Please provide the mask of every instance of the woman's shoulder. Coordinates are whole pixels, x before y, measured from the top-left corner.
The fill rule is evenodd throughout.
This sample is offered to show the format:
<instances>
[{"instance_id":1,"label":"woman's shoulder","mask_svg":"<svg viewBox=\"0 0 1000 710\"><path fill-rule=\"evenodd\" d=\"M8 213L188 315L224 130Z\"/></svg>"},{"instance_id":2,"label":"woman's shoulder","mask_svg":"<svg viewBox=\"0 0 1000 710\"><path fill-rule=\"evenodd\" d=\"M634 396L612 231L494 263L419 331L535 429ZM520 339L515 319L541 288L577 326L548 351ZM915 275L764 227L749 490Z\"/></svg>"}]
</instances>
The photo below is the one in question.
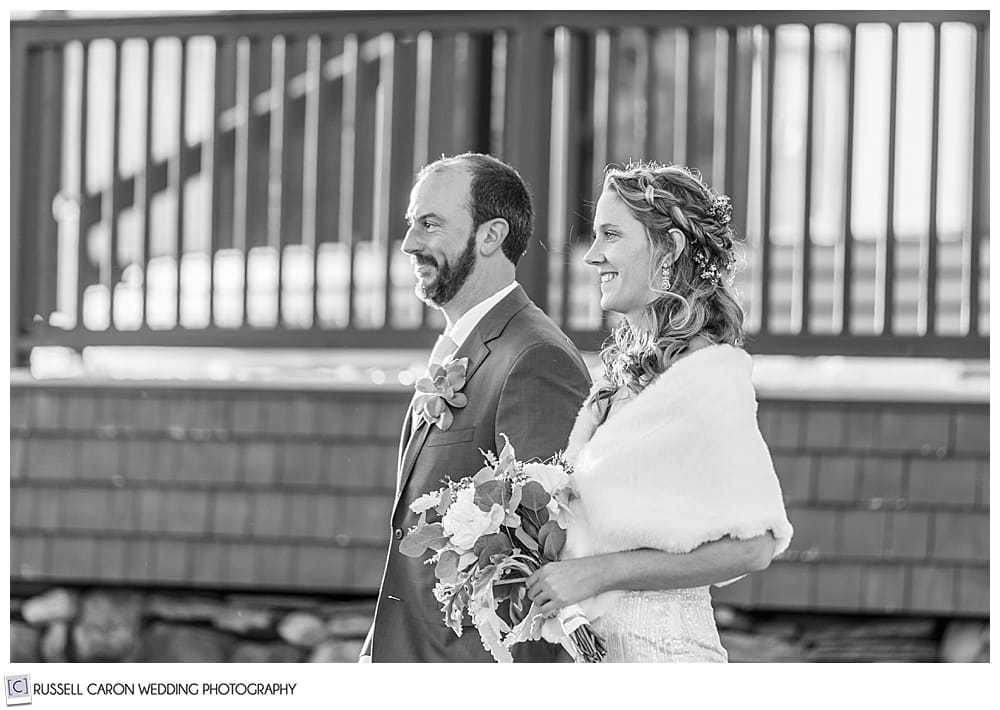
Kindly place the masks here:
<instances>
[{"instance_id":1,"label":"woman's shoulder","mask_svg":"<svg viewBox=\"0 0 1000 710\"><path fill-rule=\"evenodd\" d=\"M716 343L704 336L696 336L682 354L672 363L666 372L679 366L683 369L701 367L714 368L718 366L731 366L737 363L749 364L751 360L749 355L745 350L727 343Z\"/></svg>"},{"instance_id":2,"label":"woman's shoulder","mask_svg":"<svg viewBox=\"0 0 1000 710\"><path fill-rule=\"evenodd\" d=\"M680 357L674 360L666 370L662 373L648 386L646 390L657 390L661 394L677 395L678 390L714 388L714 386L731 386L736 382L750 379L752 364L749 354L743 349L724 343L715 343L703 336L698 336Z\"/></svg>"}]
</instances>

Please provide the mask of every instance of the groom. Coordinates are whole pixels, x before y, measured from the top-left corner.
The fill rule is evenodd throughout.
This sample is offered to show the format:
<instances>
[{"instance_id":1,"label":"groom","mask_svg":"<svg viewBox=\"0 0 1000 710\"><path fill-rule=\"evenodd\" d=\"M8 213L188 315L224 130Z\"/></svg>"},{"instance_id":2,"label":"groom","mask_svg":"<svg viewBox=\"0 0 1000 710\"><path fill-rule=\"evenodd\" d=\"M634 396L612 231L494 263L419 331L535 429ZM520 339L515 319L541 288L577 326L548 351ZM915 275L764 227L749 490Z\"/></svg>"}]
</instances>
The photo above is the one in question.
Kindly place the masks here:
<instances>
[{"instance_id":1,"label":"groom","mask_svg":"<svg viewBox=\"0 0 1000 710\"><path fill-rule=\"evenodd\" d=\"M447 326L429 358L435 364L468 358L463 407L425 408L424 400L416 398L407 413L401 434L396 497L391 518L392 535L373 624L362 650L362 662L492 662L467 616L461 638L444 625L441 609L432 592L435 582L434 567L399 553L398 543L418 518L408 507L418 496L438 488L446 475L456 480L476 473L484 463L480 450L498 452L503 443L500 433L507 434L520 459L545 458L564 448L576 414L589 390L589 375L575 346L515 282L515 267L532 234L533 212L528 189L516 171L492 156L468 153L440 160L422 169L412 190L407 215L409 227L402 246L415 268L417 296L445 313ZM569 660L560 647L539 642L514 646L515 660L535 662Z\"/></svg>"}]
</instances>

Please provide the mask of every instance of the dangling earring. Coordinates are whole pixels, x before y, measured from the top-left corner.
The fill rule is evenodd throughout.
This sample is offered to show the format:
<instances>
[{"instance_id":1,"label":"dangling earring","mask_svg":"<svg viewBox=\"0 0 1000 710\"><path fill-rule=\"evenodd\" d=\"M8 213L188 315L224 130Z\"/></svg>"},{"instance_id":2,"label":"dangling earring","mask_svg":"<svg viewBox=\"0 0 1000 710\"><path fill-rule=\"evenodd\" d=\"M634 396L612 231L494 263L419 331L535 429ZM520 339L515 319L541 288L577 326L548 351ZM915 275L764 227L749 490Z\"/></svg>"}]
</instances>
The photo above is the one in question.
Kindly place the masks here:
<instances>
[{"instance_id":1,"label":"dangling earring","mask_svg":"<svg viewBox=\"0 0 1000 710\"><path fill-rule=\"evenodd\" d=\"M672 273L672 266L668 263L664 262L661 268L661 289L664 291L668 291L671 285Z\"/></svg>"}]
</instances>

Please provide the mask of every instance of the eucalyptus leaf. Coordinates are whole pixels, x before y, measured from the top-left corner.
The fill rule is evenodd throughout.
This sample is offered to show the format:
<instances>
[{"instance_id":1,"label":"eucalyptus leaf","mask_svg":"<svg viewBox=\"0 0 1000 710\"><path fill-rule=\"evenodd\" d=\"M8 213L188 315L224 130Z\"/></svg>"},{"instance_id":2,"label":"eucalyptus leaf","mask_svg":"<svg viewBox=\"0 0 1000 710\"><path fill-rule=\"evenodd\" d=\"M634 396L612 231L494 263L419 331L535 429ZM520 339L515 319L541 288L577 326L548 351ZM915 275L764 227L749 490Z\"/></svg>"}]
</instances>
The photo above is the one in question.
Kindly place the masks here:
<instances>
[{"instance_id":1,"label":"eucalyptus leaf","mask_svg":"<svg viewBox=\"0 0 1000 710\"><path fill-rule=\"evenodd\" d=\"M474 502L482 511L487 512L491 511L493 505L497 504L506 510L508 501L510 500L510 492L511 484L507 481L492 480L476 485L474 498Z\"/></svg>"},{"instance_id":2,"label":"eucalyptus leaf","mask_svg":"<svg viewBox=\"0 0 1000 710\"><path fill-rule=\"evenodd\" d=\"M538 540L545 558L551 561L556 561L566 542L566 531L560 527L556 521L549 520L540 528Z\"/></svg>"},{"instance_id":3,"label":"eucalyptus leaf","mask_svg":"<svg viewBox=\"0 0 1000 710\"><path fill-rule=\"evenodd\" d=\"M477 541L473 551L477 554L480 566L483 567L490 564L494 555L505 555L514 550L506 534L500 533L494 534L482 537Z\"/></svg>"},{"instance_id":4,"label":"eucalyptus leaf","mask_svg":"<svg viewBox=\"0 0 1000 710\"><path fill-rule=\"evenodd\" d=\"M446 581L454 580L458 572L459 555L455 551L449 550L442 552L435 567L435 575L439 580Z\"/></svg>"},{"instance_id":5,"label":"eucalyptus leaf","mask_svg":"<svg viewBox=\"0 0 1000 710\"><path fill-rule=\"evenodd\" d=\"M521 517L513 513L507 513L502 524L506 527L513 529L519 527L521 524Z\"/></svg>"},{"instance_id":6,"label":"eucalyptus leaf","mask_svg":"<svg viewBox=\"0 0 1000 710\"><path fill-rule=\"evenodd\" d=\"M522 527L525 527L534 538L538 540L538 533L541 527L549 521L549 513L546 507L539 510L532 510L526 509L522 506L519 510L522 510Z\"/></svg>"},{"instance_id":7,"label":"eucalyptus leaf","mask_svg":"<svg viewBox=\"0 0 1000 710\"><path fill-rule=\"evenodd\" d=\"M533 511L538 511L544 509L550 501L551 497L537 481L530 481L521 488L521 497L520 506Z\"/></svg>"},{"instance_id":8,"label":"eucalyptus leaf","mask_svg":"<svg viewBox=\"0 0 1000 710\"><path fill-rule=\"evenodd\" d=\"M439 522L412 529L400 543L399 550L401 554L411 557L419 557L424 554L428 547L435 550L443 549L449 539L444 533L442 526Z\"/></svg>"},{"instance_id":9,"label":"eucalyptus leaf","mask_svg":"<svg viewBox=\"0 0 1000 710\"><path fill-rule=\"evenodd\" d=\"M531 553L536 554L539 552L539 547L537 541L522 527L520 527L515 530L515 536L524 548Z\"/></svg>"},{"instance_id":10,"label":"eucalyptus leaf","mask_svg":"<svg viewBox=\"0 0 1000 710\"><path fill-rule=\"evenodd\" d=\"M493 468L489 466L483 466L472 479L475 484L485 483L485 482L494 480L495 477Z\"/></svg>"}]
</instances>

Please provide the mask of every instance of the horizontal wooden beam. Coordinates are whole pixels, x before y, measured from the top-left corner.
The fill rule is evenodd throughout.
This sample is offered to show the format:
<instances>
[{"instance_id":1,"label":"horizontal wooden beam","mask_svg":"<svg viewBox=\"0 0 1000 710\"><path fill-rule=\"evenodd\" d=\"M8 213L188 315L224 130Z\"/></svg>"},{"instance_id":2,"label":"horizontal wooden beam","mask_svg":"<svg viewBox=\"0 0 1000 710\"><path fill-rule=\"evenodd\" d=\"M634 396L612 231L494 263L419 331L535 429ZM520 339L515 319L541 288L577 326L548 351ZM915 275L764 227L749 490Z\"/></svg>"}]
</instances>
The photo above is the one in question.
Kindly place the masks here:
<instances>
[{"instance_id":1,"label":"horizontal wooden beam","mask_svg":"<svg viewBox=\"0 0 1000 710\"><path fill-rule=\"evenodd\" d=\"M747 334L745 348L753 354L808 356L913 357L971 359L989 359L989 336L945 336L867 335L811 334L807 335L770 333L757 335ZM581 350L592 352L599 351L607 332L571 331L569 335Z\"/></svg>"},{"instance_id":2,"label":"horizontal wooden beam","mask_svg":"<svg viewBox=\"0 0 1000 710\"><path fill-rule=\"evenodd\" d=\"M219 37L293 35L389 32L417 32L429 29L445 32L479 32L528 24L550 29L562 26L574 29L591 29L623 26L639 28L672 27L726 27L793 24L798 25L921 22L925 23L964 22L987 27L990 13L976 10L933 11L911 10L829 11L776 10L760 11L682 11L414 11L234 12L188 15L64 18L11 21L11 35L30 44L62 43L75 40L128 38L187 37L210 35Z\"/></svg>"}]
</instances>

